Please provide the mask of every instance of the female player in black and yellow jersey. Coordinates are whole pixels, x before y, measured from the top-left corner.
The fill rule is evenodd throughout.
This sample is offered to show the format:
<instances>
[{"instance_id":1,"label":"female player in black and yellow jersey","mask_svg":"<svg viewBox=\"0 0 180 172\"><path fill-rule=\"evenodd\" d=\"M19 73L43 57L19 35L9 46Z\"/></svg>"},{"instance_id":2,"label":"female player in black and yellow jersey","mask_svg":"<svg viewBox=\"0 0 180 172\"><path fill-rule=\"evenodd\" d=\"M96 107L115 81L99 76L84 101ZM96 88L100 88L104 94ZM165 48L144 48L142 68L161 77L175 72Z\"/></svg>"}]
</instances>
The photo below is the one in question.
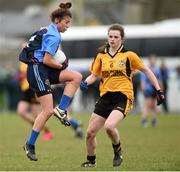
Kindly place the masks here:
<instances>
[{"instance_id":1,"label":"female player in black and yellow jersey","mask_svg":"<svg viewBox=\"0 0 180 172\"><path fill-rule=\"evenodd\" d=\"M157 80L155 76L150 69L146 66L144 64L137 54L131 51L125 49L123 45L124 31L123 27L118 24L112 24L108 30L108 44L100 49L100 51L95 58L90 69L91 73L84 81L82 81L80 86L81 90L86 90L90 84L94 83L99 76L101 80L99 88L100 92L100 98L95 105L95 109L91 116L88 127L87 132L86 140L87 152L87 161L80 166L87 167L92 167L96 165L96 135L99 130L104 126L106 130L107 134L111 140L114 153L113 166L119 166L122 161L121 147L119 133L116 127L119 122L127 115L128 111L132 108L134 99L132 77L135 71L135 70L139 70L145 73L145 74L153 84L157 91L158 105L162 103L164 96L161 90Z\"/></svg>"},{"instance_id":2,"label":"female player in black and yellow jersey","mask_svg":"<svg viewBox=\"0 0 180 172\"><path fill-rule=\"evenodd\" d=\"M20 70L18 80L20 81L21 91L20 101L18 102L17 111L18 115L21 117L30 124L33 125L35 120L35 118L37 115L41 110L40 103L38 102L34 92L29 88L29 84L26 78L27 65L24 63L20 62ZM44 126L43 131L44 129L43 140L47 141L53 138L54 134L49 129L47 126Z\"/></svg>"}]
</instances>

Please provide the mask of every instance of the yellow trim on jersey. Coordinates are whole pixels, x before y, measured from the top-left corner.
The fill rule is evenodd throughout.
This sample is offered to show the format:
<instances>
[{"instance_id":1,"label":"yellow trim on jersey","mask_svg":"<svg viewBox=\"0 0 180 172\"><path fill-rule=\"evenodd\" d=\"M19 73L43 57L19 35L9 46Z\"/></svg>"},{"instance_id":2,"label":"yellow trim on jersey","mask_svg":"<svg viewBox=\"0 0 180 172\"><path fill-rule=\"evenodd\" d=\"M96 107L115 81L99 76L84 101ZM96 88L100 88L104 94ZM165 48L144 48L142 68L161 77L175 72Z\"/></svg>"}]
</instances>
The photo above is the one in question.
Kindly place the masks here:
<instances>
[{"instance_id":1,"label":"yellow trim on jersey","mask_svg":"<svg viewBox=\"0 0 180 172\"><path fill-rule=\"evenodd\" d=\"M127 102L126 107L124 113L125 117L132 108L133 106L133 100L131 99L127 99Z\"/></svg>"},{"instance_id":2,"label":"yellow trim on jersey","mask_svg":"<svg viewBox=\"0 0 180 172\"><path fill-rule=\"evenodd\" d=\"M142 61L138 56L137 54L131 51L127 51L123 48L123 44L117 52L116 52L114 56L111 56L108 51L108 49L103 53L98 53L91 66L90 71L94 74L101 77L100 88L99 86L100 92L100 96L104 95L107 92L115 92L119 91L126 95L129 99L133 99L134 97L133 92L133 88L132 77L136 69L144 69L145 67L144 63Z\"/></svg>"}]
</instances>

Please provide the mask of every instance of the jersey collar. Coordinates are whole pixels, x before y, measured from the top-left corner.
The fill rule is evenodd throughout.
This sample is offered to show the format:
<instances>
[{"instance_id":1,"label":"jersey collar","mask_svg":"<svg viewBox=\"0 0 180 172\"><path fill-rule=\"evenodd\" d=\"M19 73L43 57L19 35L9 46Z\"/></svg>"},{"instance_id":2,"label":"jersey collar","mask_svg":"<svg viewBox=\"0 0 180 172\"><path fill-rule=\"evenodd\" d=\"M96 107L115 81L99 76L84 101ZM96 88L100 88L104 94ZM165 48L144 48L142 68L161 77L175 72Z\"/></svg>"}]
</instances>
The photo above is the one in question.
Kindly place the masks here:
<instances>
[{"instance_id":1,"label":"jersey collar","mask_svg":"<svg viewBox=\"0 0 180 172\"><path fill-rule=\"evenodd\" d=\"M121 52L124 46L122 43L121 45L114 55L112 56L109 52L109 48L108 46L105 50L105 53L107 53L112 57L114 57L117 53Z\"/></svg>"}]
</instances>

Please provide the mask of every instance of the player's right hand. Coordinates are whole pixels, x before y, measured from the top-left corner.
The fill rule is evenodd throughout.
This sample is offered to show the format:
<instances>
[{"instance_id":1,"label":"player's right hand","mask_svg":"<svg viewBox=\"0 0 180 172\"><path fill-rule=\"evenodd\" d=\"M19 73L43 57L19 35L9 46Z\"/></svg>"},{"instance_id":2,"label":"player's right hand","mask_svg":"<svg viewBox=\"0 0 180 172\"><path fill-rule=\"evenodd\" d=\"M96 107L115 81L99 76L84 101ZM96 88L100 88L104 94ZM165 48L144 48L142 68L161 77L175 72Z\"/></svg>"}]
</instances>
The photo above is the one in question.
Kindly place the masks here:
<instances>
[{"instance_id":1,"label":"player's right hand","mask_svg":"<svg viewBox=\"0 0 180 172\"><path fill-rule=\"evenodd\" d=\"M84 91L88 89L88 86L86 81L81 81L80 86L81 91Z\"/></svg>"},{"instance_id":2,"label":"player's right hand","mask_svg":"<svg viewBox=\"0 0 180 172\"><path fill-rule=\"evenodd\" d=\"M156 95L157 99L157 104L158 106L164 102L165 98L163 91L159 90L156 91L157 97Z\"/></svg>"}]
</instances>

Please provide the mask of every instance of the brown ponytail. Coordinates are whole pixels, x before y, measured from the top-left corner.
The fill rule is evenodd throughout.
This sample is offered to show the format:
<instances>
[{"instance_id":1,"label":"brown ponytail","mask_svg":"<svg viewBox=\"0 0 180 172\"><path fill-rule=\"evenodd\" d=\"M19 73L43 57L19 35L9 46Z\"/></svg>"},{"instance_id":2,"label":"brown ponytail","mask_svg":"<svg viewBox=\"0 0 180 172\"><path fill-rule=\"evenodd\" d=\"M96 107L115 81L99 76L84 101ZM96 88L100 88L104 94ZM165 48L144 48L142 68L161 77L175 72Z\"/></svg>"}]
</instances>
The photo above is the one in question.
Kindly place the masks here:
<instances>
[{"instance_id":1,"label":"brown ponytail","mask_svg":"<svg viewBox=\"0 0 180 172\"><path fill-rule=\"evenodd\" d=\"M57 17L60 21L64 16L70 16L68 17L72 18L72 15L70 11L69 10L72 6L71 2L66 2L68 3L61 3L59 4L59 8L55 10L52 12L50 18L51 16L51 21L54 22Z\"/></svg>"},{"instance_id":2,"label":"brown ponytail","mask_svg":"<svg viewBox=\"0 0 180 172\"><path fill-rule=\"evenodd\" d=\"M110 47L108 43L105 44L98 48L98 53L106 53L108 51L109 47Z\"/></svg>"}]
</instances>

